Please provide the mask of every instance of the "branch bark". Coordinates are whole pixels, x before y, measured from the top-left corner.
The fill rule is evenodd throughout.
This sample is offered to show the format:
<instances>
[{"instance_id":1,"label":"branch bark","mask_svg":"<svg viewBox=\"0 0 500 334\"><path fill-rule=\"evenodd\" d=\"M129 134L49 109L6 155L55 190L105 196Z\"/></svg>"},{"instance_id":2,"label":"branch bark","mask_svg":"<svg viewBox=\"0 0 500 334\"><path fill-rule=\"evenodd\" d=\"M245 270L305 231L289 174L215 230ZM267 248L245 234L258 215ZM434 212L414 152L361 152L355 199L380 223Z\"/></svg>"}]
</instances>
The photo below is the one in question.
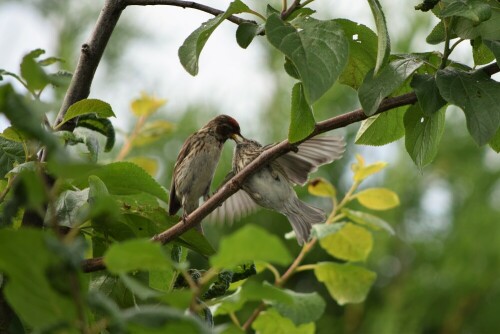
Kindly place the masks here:
<instances>
[{"instance_id":1,"label":"branch bark","mask_svg":"<svg viewBox=\"0 0 500 334\"><path fill-rule=\"evenodd\" d=\"M184 223L182 220L167 230L152 237L151 241L158 242L165 244L175 239L191 228L195 227L204 218L224 201L238 190L246 179L264 165L274 159L292 150L296 144L290 144L287 139L264 151L258 158L253 161L231 179L204 203L197 209L186 217ZM317 135L355 123L359 122L367 118L362 109L358 109L317 123L314 130L304 141ZM414 91L400 96L385 99L380 105L376 113L377 114L399 107L407 105L413 104L418 100ZM103 257L84 260L82 264L82 270L85 272L92 272L105 269ZM500 71L498 64L493 63L480 69L490 76Z\"/></svg>"}]
</instances>

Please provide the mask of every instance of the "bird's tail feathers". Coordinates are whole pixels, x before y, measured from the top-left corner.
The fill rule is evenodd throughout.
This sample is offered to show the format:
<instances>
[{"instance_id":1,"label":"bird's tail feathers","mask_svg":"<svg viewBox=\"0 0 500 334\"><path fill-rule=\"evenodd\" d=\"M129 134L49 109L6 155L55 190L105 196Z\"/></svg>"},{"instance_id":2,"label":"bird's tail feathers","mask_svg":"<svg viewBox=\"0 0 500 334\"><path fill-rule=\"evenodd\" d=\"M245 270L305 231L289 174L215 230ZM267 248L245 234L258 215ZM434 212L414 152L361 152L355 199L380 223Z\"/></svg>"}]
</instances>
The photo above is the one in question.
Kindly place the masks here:
<instances>
[{"instance_id":1,"label":"bird's tail feathers","mask_svg":"<svg viewBox=\"0 0 500 334\"><path fill-rule=\"evenodd\" d=\"M298 242L301 246L309 239L311 228L313 224L321 223L326 220L326 216L323 210L314 207L302 201L296 197L294 197L293 200L286 204L285 205L285 212L283 212L290 222L295 233Z\"/></svg>"}]
</instances>

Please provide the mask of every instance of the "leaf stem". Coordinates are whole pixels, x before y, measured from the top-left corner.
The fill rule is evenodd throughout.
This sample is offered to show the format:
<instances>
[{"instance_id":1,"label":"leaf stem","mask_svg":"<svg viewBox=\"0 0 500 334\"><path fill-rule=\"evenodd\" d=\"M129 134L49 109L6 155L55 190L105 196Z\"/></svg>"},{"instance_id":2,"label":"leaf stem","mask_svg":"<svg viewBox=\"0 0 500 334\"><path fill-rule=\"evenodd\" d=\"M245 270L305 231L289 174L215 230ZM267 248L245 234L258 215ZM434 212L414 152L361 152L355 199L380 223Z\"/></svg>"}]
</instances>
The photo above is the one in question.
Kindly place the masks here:
<instances>
[{"instance_id":1,"label":"leaf stem","mask_svg":"<svg viewBox=\"0 0 500 334\"><path fill-rule=\"evenodd\" d=\"M266 262L265 264L266 268L272 272L274 276L276 282L280 281L281 277L281 276L278 270L271 264Z\"/></svg>"},{"instance_id":2,"label":"leaf stem","mask_svg":"<svg viewBox=\"0 0 500 334\"><path fill-rule=\"evenodd\" d=\"M440 69L444 69L446 66L449 56L451 53L453 49L450 49L450 40L451 36L450 32L450 28L453 23L453 18L452 16L449 20L445 19L443 21L445 37L445 43L444 47L443 56L440 66Z\"/></svg>"},{"instance_id":3,"label":"leaf stem","mask_svg":"<svg viewBox=\"0 0 500 334\"><path fill-rule=\"evenodd\" d=\"M122 147L120 151L115 159L115 161L120 161L124 159L128 154L132 148L132 145L133 141L137 136L143 126L145 121L147 117L146 115L141 115L138 119L134 128L131 134L127 137L126 136L125 142Z\"/></svg>"},{"instance_id":4,"label":"leaf stem","mask_svg":"<svg viewBox=\"0 0 500 334\"><path fill-rule=\"evenodd\" d=\"M242 328L241 324L239 320L234 312L229 312L229 316L232 321L237 327L241 329Z\"/></svg>"},{"instance_id":5,"label":"leaf stem","mask_svg":"<svg viewBox=\"0 0 500 334\"><path fill-rule=\"evenodd\" d=\"M308 265L304 265L297 267L295 271L297 272L309 270L313 270L317 267L316 266L315 264L306 264Z\"/></svg>"}]
</instances>

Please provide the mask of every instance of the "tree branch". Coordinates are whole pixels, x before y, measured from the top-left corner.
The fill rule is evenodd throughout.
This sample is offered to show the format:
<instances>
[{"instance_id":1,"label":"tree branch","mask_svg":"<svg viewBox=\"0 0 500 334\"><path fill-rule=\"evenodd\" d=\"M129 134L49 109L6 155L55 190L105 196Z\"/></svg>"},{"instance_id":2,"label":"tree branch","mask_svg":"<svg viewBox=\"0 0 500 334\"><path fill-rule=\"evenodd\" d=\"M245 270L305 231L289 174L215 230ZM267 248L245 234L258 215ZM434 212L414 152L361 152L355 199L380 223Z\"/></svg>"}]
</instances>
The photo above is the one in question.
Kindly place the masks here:
<instances>
[{"instance_id":1,"label":"tree branch","mask_svg":"<svg viewBox=\"0 0 500 334\"><path fill-rule=\"evenodd\" d=\"M53 127L55 127L60 124L69 107L73 104L89 96L91 86L95 73L108 42L123 10L126 7L123 0L106 0L106 1L88 41L82 45L80 57L69 87ZM69 121L57 130L65 130L70 131L74 130L75 124L74 122Z\"/></svg>"},{"instance_id":2,"label":"tree branch","mask_svg":"<svg viewBox=\"0 0 500 334\"><path fill-rule=\"evenodd\" d=\"M198 3L192 1L170 0L125 0L127 6L134 5L142 6L157 5L164 5L180 7L185 8L190 8L202 11L216 16L220 14L224 13L224 11L217 9ZM256 23L255 21L243 19L233 15L231 15L226 19L238 25L245 23Z\"/></svg>"},{"instance_id":3,"label":"tree branch","mask_svg":"<svg viewBox=\"0 0 500 334\"><path fill-rule=\"evenodd\" d=\"M173 240L198 224L211 212L216 208L224 201L238 190L246 179L264 165L284 154L294 149L295 146L300 143L290 144L287 139L266 150L258 157L232 178L204 203L197 209L185 218L184 223L182 220L167 230L152 237L151 240L165 244ZM355 123L359 122L367 118L362 109L358 109L317 123L314 130L308 137L301 141L302 142L317 135ZM414 91L403 95L384 99L375 113L378 114L398 107L413 104L418 100ZM92 272L105 269L102 257L84 260L82 264L82 270L85 272ZM493 63L479 69L490 76L500 71L498 64Z\"/></svg>"}]
</instances>

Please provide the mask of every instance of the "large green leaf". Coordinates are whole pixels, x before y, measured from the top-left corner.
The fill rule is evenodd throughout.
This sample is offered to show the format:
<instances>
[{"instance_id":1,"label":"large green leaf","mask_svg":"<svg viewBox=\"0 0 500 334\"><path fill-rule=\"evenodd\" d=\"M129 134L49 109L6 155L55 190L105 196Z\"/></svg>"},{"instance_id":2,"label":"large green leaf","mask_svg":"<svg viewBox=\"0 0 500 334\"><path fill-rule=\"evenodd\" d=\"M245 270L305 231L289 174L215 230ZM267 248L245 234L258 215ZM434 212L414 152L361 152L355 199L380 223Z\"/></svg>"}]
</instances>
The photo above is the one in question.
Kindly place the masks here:
<instances>
[{"instance_id":1,"label":"large green leaf","mask_svg":"<svg viewBox=\"0 0 500 334\"><path fill-rule=\"evenodd\" d=\"M323 315L326 305L325 301L323 299L317 292L307 293L300 293L290 290L284 290L291 297L292 303L273 302L272 304L277 311L284 317L293 321L294 325L299 325L314 322L319 319Z\"/></svg>"},{"instance_id":2,"label":"large green leaf","mask_svg":"<svg viewBox=\"0 0 500 334\"><path fill-rule=\"evenodd\" d=\"M171 268L170 261L159 243L154 243L147 239L135 239L117 243L112 245L105 254L104 259L107 269L111 272L119 274L139 270L166 270Z\"/></svg>"},{"instance_id":3,"label":"large green leaf","mask_svg":"<svg viewBox=\"0 0 500 334\"><path fill-rule=\"evenodd\" d=\"M246 49L250 44L259 31L259 25L258 25L254 23L246 22L242 22L238 27L236 33L236 39L238 44L241 48Z\"/></svg>"},{"instance_id":4,"label":"large green leaf","mask_svg":"<svg viewBox=\"0 0 500 334\"><path fill-rule=\"evenodd\" d=\"M496 59L497 65L498 63L500 67L500 41L497 41L483 40L483 42L491 51L494 55Z\"/></svg>"},{"instance_id":5,"label":"large green leaf","mask_svg":"<svg viewBox=\"0 0 500 334\"><path fill-rule=\"evenodd\" d=\"M445 69L437 72L437 84L442 96L450 103L458 106L464 111L467 123L467 127L471 135L478 145L484 145L491 139L498 129L500 125L500 105L498 102L498 96L500 96L500 83L493 80L481 71L471 72L465 72L454 69Z\"/></svg>"},{"instance_id":6,"label":"large green leaf","mask_svg":"<svg viewBox=\"0 0 500 334\"><path fill-rule=\"evenodd\" d=\"M321 97L335 82L341 73L347 62L348 54L348 44L341 27L333 21L320 21L309 17L297 19L294 23L295 27L284 21L276 14L272 14L267 20L265 28L267 37L270 43L288 57L295 66L303 83L306 100L310 106Z\"/></svg>"},{"instance_id":7,"label":"large green leaf","mask_svg":"<svg viewBox=\"0 0 500 334\"><path fill-rule=\"evenodd\" d=\"M205 22L193 32L187 38L179 49L178 54L181 63L188 73L194 76L197 75L199 69L198 67L199 57L208 39L216 28L227 18L231 15L244 12L249 12L249 7L239 0L234 0L229 6L225 13L217 15L217 16Z\"/></svg>"},{"instance_id":8,"label":"large green leaf","mask_svg":"<svg viewBox=\"0 0 500 334\"><path fill-rule=\"evenodd\" d=\"M381 69L379 73L375 76L373 71L370 71L366 76L358 92L359 99L366 115L369 116L373 115L377 110L382 100L403 84L409 76L423 64L422 59L410 56L404 58L395 60L385 66Z\"/></svg>"},{"instance_id":9,"label":"large green leaf","mask_svg":"<svg viewBox=\"0 0 500 334\"><path fill-rule=\"evenodd\" d=\"M253 322L252 327L257 333L264 334L315 334L315 323L310 323L297 326L289 319L280 315L276 310L271 308L261 313L257 319Z\"/></svg>"},{"instance_id":10,"label":"large green leaf","mask_svg":"<svg viewBox=\"0 0 500 334\"><path fill-rule=\"evenodd\" d=\"M304 89L302 83L296 83L292 90L291 115L291 121L289 129L288 139L290 143L293 143L301 140L305 138L314 131L315 125L315 121L312 109L307 102L304 95Z\"/></svg>"},{"instance_id":11,"label":"large green leaf","mask_svg":"<svg viewBox=\"0 0 500 334\"><path fill-rule=\"evenodd\" d=\"M1 229L0 234L0 270L8 279L3 287L3 293L7 301L22 321L33 329L38 329L66 322L73 323L76 319L75 303L67 289L69 289L68 281L57 281L58 278L64 279L64 276L58 274L51 277L50 272L54 273L60 269L57 256L49 249L46 234L40 230L23 229L19 230Z\"/></svg>"},{"instance_id":12,"label":"large green leaf","mask_svg":"<svg viewBox=\"0 0 500 334\"><path fill-rule=\"evenodd\" d=\"M280 239L259 227L252 225L246 225L233 234L225 238L221 241L219 250L217 254L210 258L210 262L212 266L220 268L226 268L253 261L261 261L275 263L283 265L289 264L292 259L288 251ZM258 247L255 246L258 240Z\"/></svg>"},{"instance_id":13,"label":"large green leaf","mask_svg":"<svg viewBox=\"0 0 500 334\"><path fill-rule=\"evenodd\" d=\"M368 0L371 10L375 20L378 35L377 58L376 63L373 74L377 75L379 70L388 62L390 53L390 41L386 23L384 14L381 6L378 0Z\"/></svg>"},{"instance_id":14,"label":"large green leaf","mask_svg":"<svg viewBox=\"0 0 500 334\"><path fill-rule=\"evenodd\" d=\"M59 127L68 121L77 117L85 115L93 115L99 118L115 117L115 116L110 105L103 101L96 99L84 99L77 102L70 106L64 116L62 122L57 126Z\"/></svg>"},{"instance_id":15,"label":"large green leaf","mask_svg":"<svg viewBox=\"0 0 500 334\"><path fill-rule=\"evenodd\" d=\"M392 235L396 234L394 230L387 222L380 218L371 214L365 212L352 210L351 209L343 208L342 213L346 215L346 217L355 223L362 225L367 226L375 230L383 229Z\"/></svg>"},{"instance_id":16,"label":"large green leaf","mask_svg":"<svg viewBox=\"0 0 500 334\"><path fill-rule=\"evenodd\" d=\"M234 293L221 299L214 312L214 315L223 315L240 310L247 301L260 301L264 300L268 303L273 304L278 304L284 306L289 306L294 304L293 296L289 293L289 290L283 290L264 282L264 283L252 281L248 281Z\"/></svg>"},{"instance_id":17,"label":"large green leaf","mask_svg":"<svg viewBox=\"0 0 500 334\"><path fill-rule=\"evenodd\" d=\"M10 84L8 84L0 87L0 113L5 114L13 126L24 134L32 138L39 140L49 148L49 151L55 151L58 147L58 143L56 138L42 127L43 121L33 105L28 103L26 99L16 93Z\"/></svg>"},{"instance_id":18,"label":"large green leaf","mask_svg":"<svg viewBox=\"0 0 500 334\"><path fill-rule=\"evenodd\" d=\"M419 169L421 169L431 162L437 154L438 149L441 138L444 131L445 121L445 110L443 109L431 115L425 115L418 104L415 104L407 110L404 120L406 133L405 142L406 150Z\"/></svg>"},{"instance_id":19,"label":"large green leaf","mask_svg":"<svg viewBox=\"0 0 500 334\"><path fill-rule=\"evenodd\" d=\"M87 186L88 176L95 175L103 181L108 189L110 194L117 195L127 195L141 193L147 193L157 197L166 203L168 196L164 188L161 187L148 173L138 166L130 162L115 162L102 166L100 166L81 175L75 182L77 186L82 188Z\"/></svg>"},{"instance_id":20,"label":"large green leaf","mask_svg":"<svg viewBox=\"0 0 500 334\"><path fill-rule=\"evenodd\" d=\"M359 303L364 301L370 289L376 278L376 273L373 272L361 267L350 264L343 264L324 262L315 266L315 274L317 279L325 284L331 296L336 300L338 304L343 305L349 303Z\"/></svg>"},{"instance_id":21,"label":"large green leaf","mask_svg":"<svg viewBox=\"0 0 500 334\"><path fill-rule=\"evenodd\" d=\"M394 110L390 110L380 114L375 115L363 121L356 135L355 144L378 146L387 144L397 140L403 137L405 132L403 120L405 112L401 107Z\"/></svg>"},{"instance_id":22,"label":"large green leaf","mask_svg":"<svg viewBox=\"0 0 500 334\"><path fill-rule=\"evenodd\" d=\"M0 137L0 179L4 178L7 173L13 168L15 163L21 163L25 161L25 154L22 143L17 142L13 141Z\"/></svg>"},{"instance_id":23,"label":"large green leaf","mask_svg":"<svg viewBox=\"0 0 500 334\"><path fill-rule=\"evenodd\" d=\"M496 8L492 7L491 13L491 17L487 20L484 21L479 24L469 19L462 17L458 17L453 27L453 32L459 37L466 39L474 39L480 37L484 40L500 40L500 8Z\"/></svg>"},{"instance_id":24,"label":"large green leaf","mask_svg":"<svg viewBox=\"0 0 500 334\"><path fill-rule=\"evenodd\" d=\"M488 20L491 16L491 7L487 4L482 1L474 0L469 0L465 2L461 1L457 1L450 3L442 9L439 13L439 17L446 18L446 17L457 16L463 17L469 19L476 24L479 24L480 22Z\"/></svg>"},{"instance_id":25,"label":"large green leaf","mask_svg":"<svg viewBox=\"0 0 500 334\"><path fill-rule=\"evenodd\" d=\"M373 238L371 233L364 228L347 222L342 229L336 233L330 234L320 239L320 246L324 249L331 255L337 258L349 261L365 261L372 249L373 245Z\"/></svg>"},{"instance_id":26,"label":"large green leaf","mask_svg":"<svg viewBox=\"0 0 500 334\"><path fill-rule=\"evenodd\" d=\"M489 144L490 146L495 152L500 153L500 127L499 129L490 141Z\"/></svg>"},{"instance_id":27,"label":"large green leaf","mask_svg":"<svg viewBox=\"0 0 500 334\"><path fill-rule=\"evenodd\" d=\"M21 76L25 79L28 89L33 92L36 90L40 90L44 88L49 82L49 78L45 72L42 67L35 59L41 55L45 53L45 51L41 49L36 49L24 56L22 62L20 66L21 72Z\"/></svg>"},{"instance_id":28,"label":"large green leaf","mask_svg":"<svg viewBox=\"0 0 500 334\"><path fill-rule=\"evenodd\" d=\"M362 83L365 76L376 65L377 43L377 37L373 31L367 27L359 23L344 19L337 19L333 21L341 26L349 43L349 56L347 64L339 79L340 83L347 85L357 90Z\"/></svg>"},{"instance_id":29,"label":"large green leaf","mask_svg":"<svg viewBox=\"0 0 500 334\"><path fill-rule=\"evenodd\" d=\"M447 102L440 96L439 90L437 86L435 77L430 75L424 74L415 74L412 79L411 83L411 87L414 89L418 99L418 103L422 112L426 116L430 116L436 112L444 106Z\"/></svg>"}]
</instances>

